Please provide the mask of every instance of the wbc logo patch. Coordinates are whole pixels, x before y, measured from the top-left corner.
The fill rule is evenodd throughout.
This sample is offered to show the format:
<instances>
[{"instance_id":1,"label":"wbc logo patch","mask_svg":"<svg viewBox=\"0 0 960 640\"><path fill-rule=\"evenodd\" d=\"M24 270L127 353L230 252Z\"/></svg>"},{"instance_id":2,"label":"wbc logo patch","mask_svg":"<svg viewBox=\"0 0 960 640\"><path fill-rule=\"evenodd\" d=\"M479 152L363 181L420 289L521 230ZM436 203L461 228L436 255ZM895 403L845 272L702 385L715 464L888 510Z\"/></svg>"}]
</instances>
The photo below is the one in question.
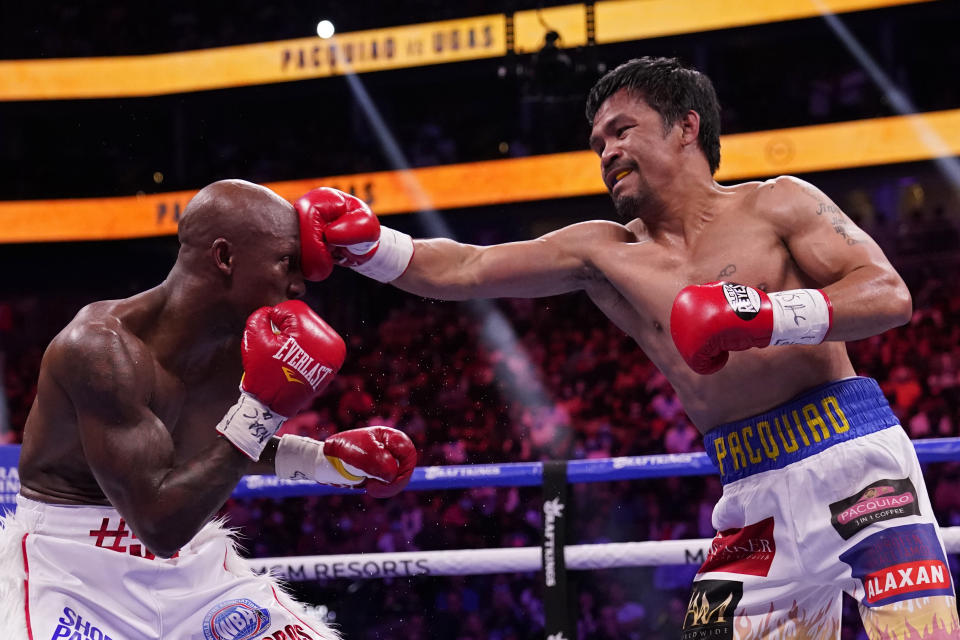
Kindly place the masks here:
<instances>
[{"instance_id":1,"label":"wbc logo patch","mask_svg":"<svg viewBox=\"0 0 960 640\"><path fill-rule=\"evenodd\" d=\"M863 604L871 608L915 598L943 595L952 596L953 592L950 574L943 551L932 524L915 524L888 528L869 536L841 555L840 559L851 567L853 577L862 581L864 589Z\"/></svg>"},{"instance_id":2,"label":"wbc logo patch","mask_svg":"<svg viewBox=\"0 0 960 640\"><path fill-rule=\"evenodd\" d=\"M256 603L247 599L235 599L219 603L208 611L204 618L203 629L205 640L248 640L266 630L270 624L270 615L267 609L259 607Z\"/></svg>"}]
</instances>

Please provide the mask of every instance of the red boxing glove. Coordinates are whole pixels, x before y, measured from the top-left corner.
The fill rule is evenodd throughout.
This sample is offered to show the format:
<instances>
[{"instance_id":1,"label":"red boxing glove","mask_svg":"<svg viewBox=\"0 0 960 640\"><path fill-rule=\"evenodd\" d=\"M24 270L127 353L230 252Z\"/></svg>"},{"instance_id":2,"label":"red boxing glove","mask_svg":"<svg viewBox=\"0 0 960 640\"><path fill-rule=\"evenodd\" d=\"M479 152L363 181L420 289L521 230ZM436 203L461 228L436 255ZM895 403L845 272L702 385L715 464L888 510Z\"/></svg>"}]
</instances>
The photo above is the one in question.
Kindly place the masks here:
<instances>
[{"instance_id":1,"label":"red boxing glove","mask_svg":"<svg viewBox=\"0 0 960 640\"><path fill-rule=\"evenodd\" d=\"M297 480L313 480L321 484L365 488L370 495L380 498L393 496L407 486L416 463L417 455L413 442L402 432L388 427L376 426L337 433L322 442L310 438L288 434L281 438L275 455L275 470L278 477Z\"/></svg>"},{"instance_id":2,"label":"red boxing glove","mask_svg":"<svg viewBox=\"0 0 960 640\"><path fill-rule=\"evenodd\" d=\"M252 460L258 460L267 442L281 427L287 418L297 413L327 386L341 366L345 357L345 345L341 337L303 302L291 300L272 307L263 307L250 315L243 336L242 355L245 372L240 385L241 393L237 403L229 409L215 429Z\"/></svg>"},{"instance_id":3,"label":"red boxing glove","mask_svg":"<svg viewBox=\"0 0 960 640\"><path fill-rule=\"evenodd\" d=\"M312 400L326 388L342 365L345 358L345 343L337 333L302 301L291 300L272 307L263 307L250 315L244 335L242 353L245 372L241 384L242 391L247 392L275 412L285 417L293 416L310 404Z\"/></svg>"},{"instance_id":4,"label":"red boxing glove","mask_svg":"<svg viewBox=\"0 0 960 640\"><path fill-rule=\"evenodd\" d=\"M409 481L417 462L417 454L414 444L406 434L396 429L382 426L375 426L341 432L328 437L323 443L323 450L325 455L342 461L344 470L356 477L367 477L366 483L362 484L370 495L380 498L391 497L405 488Z\"/></svg>"},{"instance_id":5,"label":"red boxing glove","mask_svg":"<svg viewBox=\"0 0 960 640\"><path fill-rule=\"evenodd\" d=\"M293 204L299 215L301 240L301 259L304 276L309 280L321 280L329 276L333 263L348 267L382 282L388 282L401 276L413 256L413 242L410 236L382 226L365 202L351 195L332 188L316 188L301 197Z\"/></svg>"},{"instance_id":6,"label":"red boxing glove","mask_svg":"<svg viewBox=\"0 0 960 640\"><path fill-rule=\"evenodd\" d=\"M680 291L673 304L670 319L670 332L676 347L691 369L700 374L710 374L718 371L726 364L730 351L741 351L756 347L760 348L772 345L803 344L819 344L824 338L832 323L832 307L824 292L814 289L803 289L775 292L768 295L762 291L745 285L717 282L703 285L691 285Z\"/></svg>"},{"instance_id":7,"label":"red boxing glove","mask_svg":"<svg viewBox=\"0 0 960 640\"><path fill-rule=\"evenodd\" d=\"M305 277L309 280L321 280L329 276L333 261L343 266L352 267L364 263L372 257L380 237L380 223L364 201L335 189L323 187L312 190L298 199L294 204L300 219L302 264Z\"/></svg>"}]
</instances>

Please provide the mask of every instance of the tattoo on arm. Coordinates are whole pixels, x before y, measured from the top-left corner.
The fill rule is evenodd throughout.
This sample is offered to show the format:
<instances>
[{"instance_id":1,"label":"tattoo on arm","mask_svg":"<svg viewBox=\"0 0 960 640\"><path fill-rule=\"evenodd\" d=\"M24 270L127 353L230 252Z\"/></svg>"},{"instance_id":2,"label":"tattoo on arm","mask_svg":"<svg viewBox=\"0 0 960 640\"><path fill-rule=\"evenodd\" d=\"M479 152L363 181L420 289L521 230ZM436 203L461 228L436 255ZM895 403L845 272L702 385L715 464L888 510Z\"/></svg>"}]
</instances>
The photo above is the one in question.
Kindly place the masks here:
<instances>
[{"instance_id":1,"label":"tattoo on arm","mask_svg":"<svg viewBox=\"0 0 960 640\"><path fill-rule=\"evenodd\" d=\"M832 203L823 199L823 197L816 191L807 187L803 187L803 192L807 195L815 200L817 204L816 215L821 216L827 214L831 225L837 234L843 238L848 246L858 245L860 241L856 239L847 231L846 224L848 220L839 207Z\"/></svg>"}]
</instances>

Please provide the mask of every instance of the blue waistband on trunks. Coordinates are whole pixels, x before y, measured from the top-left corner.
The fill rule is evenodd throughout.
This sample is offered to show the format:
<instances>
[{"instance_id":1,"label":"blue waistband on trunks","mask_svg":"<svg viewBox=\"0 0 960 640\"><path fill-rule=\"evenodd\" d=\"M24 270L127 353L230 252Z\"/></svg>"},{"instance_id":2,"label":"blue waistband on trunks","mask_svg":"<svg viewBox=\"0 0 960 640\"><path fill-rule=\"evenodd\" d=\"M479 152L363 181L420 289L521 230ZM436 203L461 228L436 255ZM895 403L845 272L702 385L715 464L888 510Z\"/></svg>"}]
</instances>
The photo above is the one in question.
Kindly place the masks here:
<instances>
[{"instance_id":1,"label":"blue waistband on trunks","mask_svg":"<svg viewBox=\"0 0 960 640\"><path fill-rule=\"evenodd\" d=\"M707 454L718 469L724 484L736 481L757 473L778 469L823 451L836 444L900 424L877 383L872 378L856 377L826 384L809 391L766 413L718 426L704 435L704 443Z\"/></svg>"}]
</instances>

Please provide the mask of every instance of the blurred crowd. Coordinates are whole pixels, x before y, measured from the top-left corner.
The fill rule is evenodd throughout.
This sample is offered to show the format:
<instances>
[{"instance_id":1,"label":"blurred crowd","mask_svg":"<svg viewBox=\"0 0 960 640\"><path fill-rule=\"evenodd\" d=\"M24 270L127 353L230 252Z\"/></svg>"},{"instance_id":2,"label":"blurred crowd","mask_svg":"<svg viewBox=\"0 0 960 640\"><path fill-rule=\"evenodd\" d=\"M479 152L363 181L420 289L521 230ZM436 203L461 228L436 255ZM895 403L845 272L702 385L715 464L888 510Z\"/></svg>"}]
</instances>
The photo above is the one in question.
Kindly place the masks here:
<instances>
[{"instance_id":1,"label":"blurred crowd","mask_svg":"<svg viewBox=\"0 0 960 640\"><path fill-rule=\"evenodd\" d=\"M677 453L701 450L701 438L688 420L670 385L636 346L578 294L540 300L500 300L496 305L432 302L408 297L377 325L347 335L349 357L335 383L308 411L287 423L286 430L320 438L335 431L380 423L405 430L418 445L421 466ZM359 495L286 499L231 500L224 509L252 556L273 556L531 546L539 543L542 512L538 488L479 488L471 490L405 493L383 502ZM359 580L344 588L345 580L295 586L302 597L325 604L352 640L434 637L468 640L542 638L543 608L537 575ZM960 436L960 299L951 276L942 281L929 273L914 286L915 314L908 325L848 347L859 373L877 378L912 439ZM712 537L710 514L722 488L715 477L573 485L573 505L581 505L571 543L592 543ZM580 640L675 637L684 615L694 567L670 567L575 573ZM7 360L4 380L11 424L6 440L16 442L36 390L36 375L43 343L35 341L48 300L0 305L0 329ZM928 466L926 481L942 525L960 525L960 462ZM506 339L498 315L513 329Z\"/></svg>"}]
</instances>

